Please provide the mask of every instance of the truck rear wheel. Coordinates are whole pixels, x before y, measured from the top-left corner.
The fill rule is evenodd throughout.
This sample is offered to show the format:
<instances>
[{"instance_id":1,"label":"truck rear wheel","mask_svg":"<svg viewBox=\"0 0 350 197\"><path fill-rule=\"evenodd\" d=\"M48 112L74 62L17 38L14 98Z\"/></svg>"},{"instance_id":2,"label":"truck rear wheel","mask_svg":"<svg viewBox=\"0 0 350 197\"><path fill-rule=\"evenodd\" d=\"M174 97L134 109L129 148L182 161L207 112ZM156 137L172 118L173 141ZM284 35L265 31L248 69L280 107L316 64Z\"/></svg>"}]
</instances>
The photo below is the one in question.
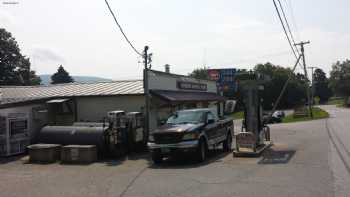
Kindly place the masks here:
<instances>
[{"instance_id":1,"label":"truck rear wheel","mask_svg":"<svg viewBox=\"0 0 350 197\"><path fill-rule=\"evenodd\" d=\"M202 162L205 161L207 152L206 144L204 140L202 139L200 139L197 149L196 154L196 159L198 162Z\"/></svg>"},{"instance_id":2,"label":"truck rear wheel","mask_svg":"<svg viewBox=\"0 0 350 197\"><path fill-rule=\"evenodd\" d=\"M160 152L161 151L156 150L152 152L152 160L154 163L155 164L160 164L163 160L163 158Z\"/></svg>"}]
</instances>

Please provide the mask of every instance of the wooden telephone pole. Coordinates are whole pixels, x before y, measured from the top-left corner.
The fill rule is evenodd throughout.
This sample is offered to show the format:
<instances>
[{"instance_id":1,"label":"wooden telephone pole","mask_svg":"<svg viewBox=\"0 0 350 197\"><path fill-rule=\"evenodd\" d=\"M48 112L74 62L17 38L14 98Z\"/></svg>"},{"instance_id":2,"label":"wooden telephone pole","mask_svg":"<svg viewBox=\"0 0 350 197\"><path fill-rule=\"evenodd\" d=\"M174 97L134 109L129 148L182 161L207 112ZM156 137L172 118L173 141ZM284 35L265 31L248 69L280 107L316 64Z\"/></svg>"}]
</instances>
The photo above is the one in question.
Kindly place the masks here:
<instances>
[{"instance_id":1,"label":"wooden telephone pole","mask_svg":"<svg viewBox=\"0 0 350 197\"><path fill-rule=\"evenodd\" d=\"M145 123L145 128L146 132L144 133L147 134L142 137L144 137L144 141L148 142L149 130L150 127L149 124L150 117L149 119L150 113L150 100L148 78L148 71L150 68L149 63L150 65L151 59L151 54L148 54L148 51L149 47L147 46L144 47L143 56L144 69L143 72L143 83L144 87L145 103L144 112L145 120L144 125Z\"/></svg>"},{"instance_id":2,"label":"wooden telephone pole","mask_svg":"<svg viewBox=\"0 0 350 197\"><path fill-rule=\"evenodd\" d=\"M308 105L309 109L310 117L313 118L312 105L310 90L309 82L308 77L307 69L306 64L304 50L304 45L309 44L310 44L310 41L306 41L308 42L301 42L294 45L296 46L300 46L301 50L301 54L303 61L303 67L306 80L307 85L306 90L308 101Z\"/></svg>"}]
</instances>

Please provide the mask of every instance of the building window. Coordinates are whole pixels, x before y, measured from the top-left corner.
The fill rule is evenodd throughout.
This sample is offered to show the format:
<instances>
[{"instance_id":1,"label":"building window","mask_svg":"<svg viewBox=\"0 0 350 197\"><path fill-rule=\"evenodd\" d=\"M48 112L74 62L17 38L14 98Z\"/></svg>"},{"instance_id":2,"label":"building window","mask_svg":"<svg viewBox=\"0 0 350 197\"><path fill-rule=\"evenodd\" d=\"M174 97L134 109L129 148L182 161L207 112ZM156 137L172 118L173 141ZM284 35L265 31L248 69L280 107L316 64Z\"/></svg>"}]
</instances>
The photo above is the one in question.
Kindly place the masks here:
<instances>
[{"instance_id":1,"label":"building window","mask_svg":"<svg viewBox=\"0 0 350 197\"><path fill-rule=\"evenodd\" d=\"M26 133L28 128L28 123L27 119L11 119L9 120L10 132L10 136L14 136L14 135Z\"/></svg>"}]
</instances>

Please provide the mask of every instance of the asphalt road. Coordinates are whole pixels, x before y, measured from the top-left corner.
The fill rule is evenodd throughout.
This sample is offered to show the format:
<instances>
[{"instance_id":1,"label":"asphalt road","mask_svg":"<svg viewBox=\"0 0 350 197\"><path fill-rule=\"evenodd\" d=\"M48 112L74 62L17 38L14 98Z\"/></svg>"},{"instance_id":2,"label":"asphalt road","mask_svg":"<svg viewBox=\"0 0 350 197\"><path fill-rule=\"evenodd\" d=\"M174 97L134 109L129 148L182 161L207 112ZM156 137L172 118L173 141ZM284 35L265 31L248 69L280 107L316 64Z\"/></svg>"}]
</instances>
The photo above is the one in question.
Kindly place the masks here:
<instances>
[{"instance_id":1,"label":"asphalt road","mask_svg":"<svg viewBox=\"0 0 350 197\"><path fill-rule=\"evenodd\" d=\"M287 124L276 124L271 126L271 134L275 145L258 158L235 158L230 154L224 153L219 150L210 153L210 157L205 163L199 164L192 162L190 158L184 157L174 160L169 160L158 166L153 165L147 154L139 154L123 159L100 162L89 165L62 165L58 163L45 165L27 164L27 157L17 157L0 160L0 196L102 196L123 196L127 197L148 196L232 196L248 197L261 196L279 197L284 196L292 197L311 196L320 197L327 196L349 196L350 192L349 187L350 143L350 110L336 108L332 106L325 107L331 114L331 119Z\"/></svg>"},{"instance_id":2,"label":"asphalt road","mask_svg":"<svg viewBox=\"0 0 350 197\"><path fill-rule=\"evenodd\" d=\"M330 118L326 120L326 129L327 129L330 141L330 165L332 169L334 180L334 186L335 196L348 197L350 196L350 109L341 108L337 108L334 106L322 106L322 108L328 111L330 115Z\"/></svg>"}]
</instances>

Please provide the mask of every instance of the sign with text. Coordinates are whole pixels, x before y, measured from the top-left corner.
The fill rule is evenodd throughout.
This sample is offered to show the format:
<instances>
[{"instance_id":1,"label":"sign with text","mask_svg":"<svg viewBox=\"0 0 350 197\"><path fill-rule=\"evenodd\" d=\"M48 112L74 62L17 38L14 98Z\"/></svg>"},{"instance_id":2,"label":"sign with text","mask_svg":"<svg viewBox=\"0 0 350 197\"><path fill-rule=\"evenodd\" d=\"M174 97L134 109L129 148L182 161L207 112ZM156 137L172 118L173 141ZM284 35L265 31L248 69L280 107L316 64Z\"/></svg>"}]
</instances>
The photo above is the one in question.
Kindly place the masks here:
<instances>
[{"instance_id":1,"label":"sign with text","mask_svg":"<svg viewBox=\"0 0 350 197\"><path fill-rule=\"evenodd\" d=\"M215 81L217 82L217 86L224 92L235 92L236 90L236 81L235 83L236 69L234 68L230 68L226 69L208 69L208 74L210 79Z\"/></svg>"},{"instance_id":2,"label":"sign with text","mask_svg":"<svg viewBox=\"0 0 350 197\"><path fill-rule=\"evenodd\" d=\"M191 90L203 91L207 91L207 84L198 83L190 82L178 81L177 84L178 89Z\"/></svg>"}]
</instances>

